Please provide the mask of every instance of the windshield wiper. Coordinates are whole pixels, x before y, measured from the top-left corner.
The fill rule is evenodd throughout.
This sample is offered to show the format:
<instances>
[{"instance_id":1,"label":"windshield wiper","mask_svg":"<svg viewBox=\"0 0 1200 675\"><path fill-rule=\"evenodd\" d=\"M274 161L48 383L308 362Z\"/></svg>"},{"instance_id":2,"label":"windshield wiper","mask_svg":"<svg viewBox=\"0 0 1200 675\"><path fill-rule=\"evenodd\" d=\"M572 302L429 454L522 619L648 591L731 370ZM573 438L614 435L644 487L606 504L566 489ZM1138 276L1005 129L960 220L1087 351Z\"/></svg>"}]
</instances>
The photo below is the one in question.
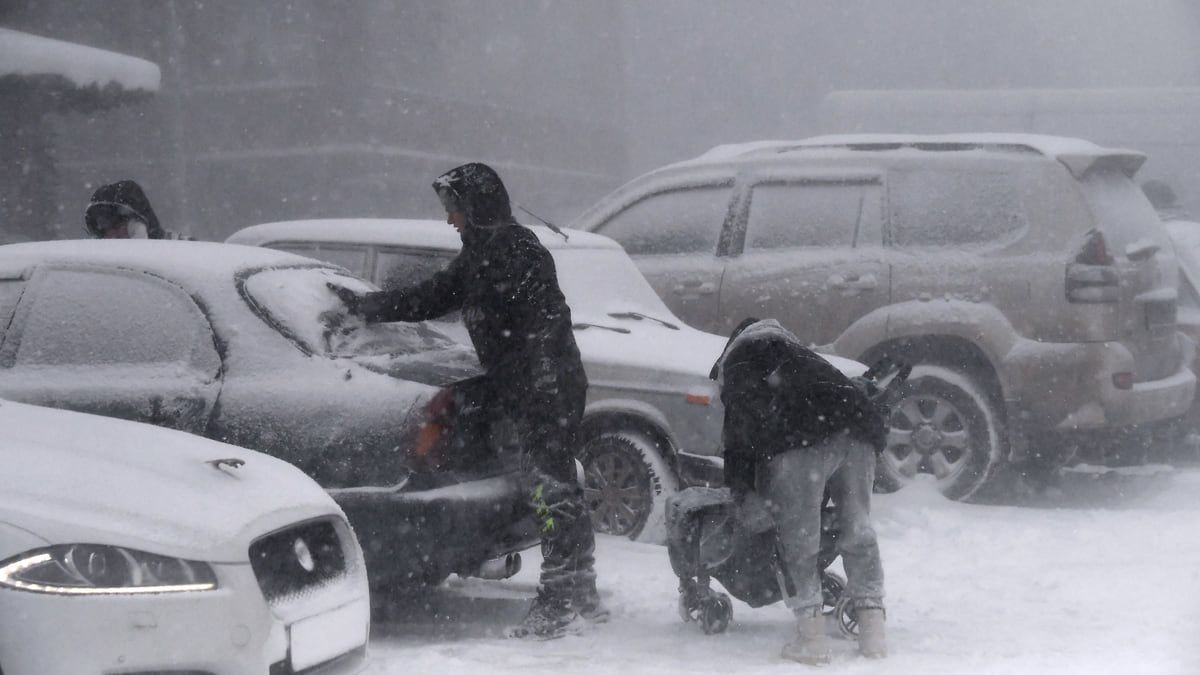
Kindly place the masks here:
<instances>
[{"instance_id":1,"label":"windshield wiper","mask_svg":"<svg viewBox=\"0 0 1200 675\"><path fill-rule=\"evenodd\" d=\"M675 330L679 330L679 326L661 319L643 314L639 312L630 311L628 312L611 312L607 315L614 318L623 319L648 320L657 322L670 329Z\"/></svg>"},{"instance_id":2,"label":"windshield wiper","mask_svg":"<svg viewBox=\"0 0 1200 675\"><path fill-rule=\"evenodd\" d=\"M631 332L630 330L625 328L602 325L590 323L584 323L573 323L572 328L576 330L582 330L593 327L620 333L627 334Z\"/></svg>"}]
</instances>

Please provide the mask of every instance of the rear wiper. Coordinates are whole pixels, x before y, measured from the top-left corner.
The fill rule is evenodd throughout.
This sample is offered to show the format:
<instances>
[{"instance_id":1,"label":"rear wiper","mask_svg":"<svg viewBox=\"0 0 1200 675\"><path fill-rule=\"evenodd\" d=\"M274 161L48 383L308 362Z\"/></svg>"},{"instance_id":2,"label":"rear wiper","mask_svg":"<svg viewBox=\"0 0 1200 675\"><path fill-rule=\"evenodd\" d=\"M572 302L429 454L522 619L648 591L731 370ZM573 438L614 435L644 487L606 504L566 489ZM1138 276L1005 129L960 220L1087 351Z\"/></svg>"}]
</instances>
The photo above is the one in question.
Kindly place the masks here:
<instances>
[{"instance_id":1,"label":"rear wiper","mask_svg":"<svg viewBox=\"0 0 1200 675\"><path fill-rule=\"evenodd\" d=\"M657 322L670 329L675 330L679 330L678 326L664 320L633 311L627 312L611 312L607 315L614 318L623 319L648 320Z\"/></svg>"},{"instance_id":2,"label":"rear wiper","mask_svg":"<svg viewBox=\"0 0 1200 675\"><path fill-rule=\"evenodd\" d=\"M572 328L576 330L583 330L589 328L598 328L620 333L627 334L631 332L630 330L625 328L602 325L590 323L582 323L573 323Z\"/></svg>"}]
</instances>

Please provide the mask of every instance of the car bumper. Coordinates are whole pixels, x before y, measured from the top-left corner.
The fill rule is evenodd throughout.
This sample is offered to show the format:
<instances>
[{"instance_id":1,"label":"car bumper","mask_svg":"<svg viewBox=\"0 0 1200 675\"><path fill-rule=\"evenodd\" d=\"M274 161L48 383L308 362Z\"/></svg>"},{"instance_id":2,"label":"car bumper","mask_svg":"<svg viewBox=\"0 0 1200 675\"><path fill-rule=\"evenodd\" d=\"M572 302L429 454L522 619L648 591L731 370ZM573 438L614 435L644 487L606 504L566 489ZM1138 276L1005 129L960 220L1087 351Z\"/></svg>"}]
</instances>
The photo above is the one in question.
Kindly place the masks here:
<instances>
[{"instance_id":1,"label":"car bumper","mask_svg":"<svg viewBox=\"0 0 1200 675\"><path fill-rule=\"evenodd\" d=\"M1016 421L1032 432L1080 432L1113 430L1133 425L1151 423L1182 415L1187 412L1195 397L1196 375L1190 370L1190 342L1180 335L1180 353L1187 352L1188 359L1181 357L1177 370L1167 377L1135 383L1130 389L1120 389L1114 383L1114 374L1134 371L1132 355L1119 343L1056 344L1030 343L1012 351L1003 366L1003 377L1007 385L1010 422Z\"/></svg>"},{"instance_id":2,"label":"car bumper","mask_svg":"<svg viewBox=\"0 0 1200 675\"><path fill-rule=\"evenodd\" d=\"M219 587L214 591L124 596L63 596L4 589L0 593L0 667L5 675L40 675L46 673L209 673L213 675L233 675L289 673L356 673L365 667L370 611L366 585L361 572L345 575L302 597L270 605L264 598L250 564L214 565Z\"/></svg>"},{"instance_id":3,"label":"car bumper","mask_svg":"<svg viewBox=\"0 0 1200 675\"><path fill-rule=\"evenodd\" d=\"M362 547L372 588L408 588L436 583L451 573L473 574L483 562L538 545L539 538L533 511L521 490L516 474L512 473L422 490L407 490L403 488L354 488L329 490L350 521Z\"/></svg>"}]
</instances>

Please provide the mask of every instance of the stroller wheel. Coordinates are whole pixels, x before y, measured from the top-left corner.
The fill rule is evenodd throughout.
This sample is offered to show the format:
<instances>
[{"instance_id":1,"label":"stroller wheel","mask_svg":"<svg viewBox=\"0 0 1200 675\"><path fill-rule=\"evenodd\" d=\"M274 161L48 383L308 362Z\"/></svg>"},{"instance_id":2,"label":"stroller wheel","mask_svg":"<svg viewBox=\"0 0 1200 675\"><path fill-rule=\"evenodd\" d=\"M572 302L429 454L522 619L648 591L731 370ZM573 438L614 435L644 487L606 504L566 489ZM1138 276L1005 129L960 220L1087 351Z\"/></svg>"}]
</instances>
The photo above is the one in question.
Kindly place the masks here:
<instances>
[{"instance_id":1,"label":"stroller wheel","mask_svg":"<svg viewBox=\"0 0 1200 675\"><path fill-rule=\"evenodd\" d=\"M844 577L835 572L825 571L821 575L821 581L823 605L822 610L825 615L833 614L836 609L837 605L843 594L847 583Z\"/></svg>"},{"instance_id":2,"label":"stroller wheel","mask_svg":"<svg viewBox=\"0 0 1200 675\"><path fill-rule=\"evenodd\" d=\"M687 593L681 590L678 600L678 611L681 619L684 623L699 620L699 607L692 597Z\"/></svg>"},{"instance_id":3,"label":"stroller wheel","mask_svg":"<svg viewBox=\"0 0 1200 675\"><path fill-rule=\"evenodd\" d=\"M842 597L837 601L834 613L836 618L839 631L843 636L852 639L857 639L859 631L857 619L855 611L848 597Z\"/></svg>"},{"instance_id":4,"label":"stroller wheel","mask_svg":"<svg viewBox=\"0 0 1200 675\"><path fill-rule=\"evenodd\" d=\"M677 606L679 615L682 621L686 623L700 620L700 615L702 595L701 586L691 579L682 579L680 584L678 602Z\"/></svg>"},{"instance_id":5,"label":"stroller wheel","mask_svg":"<svg viewBox=\"0 0 1200 675\"><path fill-rule=\"evenodd\" d=\"M702 604L700 615L701 626L705 634L714 634L724 632L727 628L732 616L732 604L729 596L723 593L717 593L706 599Z\"/></svg>"}]
</instances>

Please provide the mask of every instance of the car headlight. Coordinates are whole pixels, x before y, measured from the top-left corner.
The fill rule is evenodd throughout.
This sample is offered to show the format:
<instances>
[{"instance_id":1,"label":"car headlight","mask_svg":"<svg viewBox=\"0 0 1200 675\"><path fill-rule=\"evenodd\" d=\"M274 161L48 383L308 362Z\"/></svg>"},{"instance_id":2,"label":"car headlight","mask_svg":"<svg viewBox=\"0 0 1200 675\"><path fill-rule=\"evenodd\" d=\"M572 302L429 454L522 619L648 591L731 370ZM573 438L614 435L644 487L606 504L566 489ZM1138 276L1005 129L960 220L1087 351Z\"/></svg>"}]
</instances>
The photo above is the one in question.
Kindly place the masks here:
<instances>
[{"instance_id":1,"label":"car headlight","mask_svg":"<svg viewBox=\"0 0 1200 675\"><path fill-rule=\"evenodd\" d=\"M36 549L0 562L0 586L35 592L68 595L161 593L205 591L217 588L216 575L207 563L163 556L121 547L90 544L65 544Z\"/></svg>"}]
</instances>

